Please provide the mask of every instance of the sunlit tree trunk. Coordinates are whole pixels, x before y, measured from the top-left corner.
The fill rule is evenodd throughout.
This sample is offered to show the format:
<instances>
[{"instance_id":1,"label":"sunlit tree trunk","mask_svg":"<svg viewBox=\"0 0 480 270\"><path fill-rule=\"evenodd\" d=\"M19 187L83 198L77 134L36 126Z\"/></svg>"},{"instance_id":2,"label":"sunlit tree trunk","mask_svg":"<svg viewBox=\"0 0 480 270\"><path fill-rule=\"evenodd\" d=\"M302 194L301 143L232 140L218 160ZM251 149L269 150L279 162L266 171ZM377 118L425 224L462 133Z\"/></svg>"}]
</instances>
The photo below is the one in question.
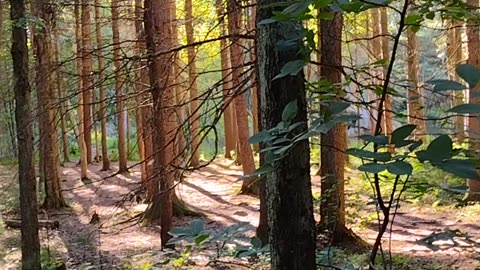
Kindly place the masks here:
<instances>
[{"instance_id":1,"label":"sunlit tree trunk","mask_svg":"<svg viewBox=\"0 0 480 270\"><path fill-rule=\"evenodd\" d=\"M376 10L371 8L371 11L365 14L366 18L366 22L365 26L366 30L366 36L367 42L366 40L367 56L367 63L371 63L374 62L372 57L373 51L373 22L372 13ZM370 133L373 134L375 133L375 126L376 120L375 115L375 106L377 98L376 94L373 90L369 89L367 93L368 97L368 100L370 104L368 107L369 115L369 120ZM367 81L371 84L373 83L373 79L367 75Z\"/></svg>"},{"instance_id":2,"label":"sunlit tree trunk","mask_svg":"<svg viewBox=\"0 0 480 270\"><path fill-rule=\"evenodd\" d=\"M468 56L467 63L480 69L480 58L479 54L480 50L480 27L475 21L469 21L467 25L468 49ZM480 126L478 120L479 114L475 115L470 115L468 119L468 125L469 147L472 152L476 153L475 158L479 158L478 152L480 149ZM468 180L469 193L467 199L471 201L480 201L480 182L477 178ZM475 87L469 89L469 103L480 104L480 86L478 85ZM467 0L467 5L477 10L479 6L479 0Z\"/></svg>"},{"instance_id":3,"label":"sunlit tree trunk","mask_svg":"<svg viewBox=\"0 0 480 270\"><path fill-rule=\"evenodd\" d=\"M68 122L66 121L67 113L65 103L66 94L65 93L66 90L63 82L63 78L60 67L61 52L59 48L58 39L59 38L57 29L55 28L53 31L53 37L55 61L56 68L55 74L57 93L59 101L58 107L59 107L61 133L63 162L70 162L69 154L69 150L67 137L68 133L66 123Z\"/></svg>"},{"instance_id":4,"label":"sunlit tree trunk","mask_svg":"<svg viewBox=\"0 0 480 270\"><path fill-rule=\"evenodd\" d=\"M12 22L12 45L11 50L13 69L15 100L15 107L16 133L18 144L18 172L20 196L21 235L22 270L41 270L40 245L38 230L37 205L36 181L35 174L33 148L33 121L31 109L31 91L28 73L29 68L28 61L28 50L27 31L19 21L26 20L25 3L23 0L10 0L10 15Z\"/></svg>"},{"instance_id":5,"label":"sunlit tree trunk","mask_svg":"<svg viewBox=\"0 0 480 270\"><path fill-rule=\"evenodd\" d=\"M113 53L115 74L115 90L117 109L118 131L118 142L119 164L119 173L123 173L128 171L127 162L126 143L126 139L125 135L126 129L125 125L126 123L124 108L123 86L122 65L122 55L120 43L119 22L119 12L120 8L119 4L119 0L112 0L111 4L112 20Z\"/></svg>"},{"instance_id":6,"label":"sunlit tree trunk","mask_svg":"<svg viewBox=\"0 0 480 270\"><path fill-rule=\"evenodd\" d=\"M92 55L91 32L91 20L90 16L91 4L91 0L81 0L82 2L81 16L82 32L82 73L83 87L84 117L84 137L86 145L87 162L92 163L92 145L91 141L92 119L92 112L91 108L92 100L92 95L94 87L94 84L92 68Z\"/></svg>"},{"instance_id":7,"label":"sunlit tree trunk","mask_svg":"<svg viewBox=\"0 0 480 270\"><path fill-rule=\"evenodd\" d=\"M387 71L391 53L390 54L389 43L390 38L388 28L388 19L387 6L380 9L381 32L382 38L381 37L382 47L382 58L385 62L382 73L382 80L385 80L385 78ZM392 95L387 95L385 99L384 107L384 117L382 117L384 134L390 136L393 130L393 117L394 117L392 109ZM393 147L389 149L393 152Z\"/></svg>"},{"instance_id":8,"label":"sunlit tree trunk","mask_svg":"<svg viewBox=\"0 0 480 270\"><path fill-rule=\"evenodd\" d=\"M154 221L160 219L161 223L161 233L162 247L166 247L168 241L171 237L168 233L172 227L172 221L173 209L172 204L174 175L174 171L171 165L174 158L174 146L176 122L175 115L175 94L171 87L174 59L172 53L158 53L167 51L171 49L172 39L172 18L171 14L172 10L175 6L173 1L170 0L166 3L160 3L157 1L145 0L145 25L146 41L149 58L149 72L152 96L154 105L153 114L153 126L154 166L155 181L160 184L160 192L155 194L153 201L147 209L144 216L147 220Z\"/></svg>"},{"instance_id":9,"label":"sunlit tree trunk","mask_svg":"<svg viewBox=\"0 0 480 270\"><path fill-rule=\"evenodd\" d=\"M38 97L40 134L40 143L43 151L40 157L43 161L40 163L43 167L45 190L45 199L42 207L49 209L57 209L65 206L65 202L61 193L59 173L59 159L56 114L55 98L53 75L52 48L51 33L55 17L55 15L49 7L47 2L43 0L37 0L33 2L33 8L34 14L44 22L44 27L34 29L34 42L37 65L36 69L36 88Z\"/></svg>"},{"instance_id":10,"label":"sunlit tree trunk","mask_svg":"<svg viewBox=\"0 0 480 270\"><path fill-rule=\"evenodd\" d=\"M97 50L96 52L98 64L98 76L99 80L98 84L100 95L99 94L100 102L100 110L99 110L101 125L101 134L102 156L102 170L105 171L110 170L110 163L108 155L107 134L107 128L106 105L106 92L105 83L106 79L105 72L105 59L104 59L102 46L103 46L102 19L100 7L101 9L101 0L95 0L95 12L96 34Z\"/></svg>"},{"instance_id":11,"label":"sunlit tree trunk","mask_svg":"<svg viewBox=\"0 0 480 270\"><path fill-rule=\"evenodd\" d=\"M249 129L247 107L246 97L244 91L244 85L243 67L244 63L243 58L243 51L239 37L241 26L241 5L235 0L228 0L228 26L231 42L230 49L232 68L233 86L236 90L236 97L234 98L238 140L240 154L239 155L244 175L252 174L255 170L255 165L252 150L248 143L249 133ZM254 191L251 186L252 180L243 180L241 192L244 193L253 193Z\"/></svg>"},{"instance_id":12,"label":"sunlit tree trunk","mask_svg":"<svg viewBox=\"0 0 480 270\"><path fill-rule=\"evenodd\" d=\"M371 18L372 33L371 46L373 55L372 60L376 62L382 59L382 50L380 22L380 8L374 8L370 10ZM377 68L370 71L374 77L372 80L372 84L375 85L381 84L382 71ZM372 113L374 117L376 117L378 109L378 97L375 92L371 94L377 102L371 104L372 108ZM371 126L371 131L374 135L375 124ZM382 133L385 133L384 125L382 123ZM374 119L375 123L378 120ZM381 118L384 119L384 117Z\"/></svg>"},{"instance_id":13,"label":"sunlit tree trunk","mask_svg":"<svg viewBox=\"0 0 480 270\"><path fill-rule=\"evenodd\" d=\"M198 96L197 78L196 57L196 52L195 47L189 46L187 51L188 53L188 72L189 78L190 100L190 119L191 133L192 149L191 166L199 166L199 149L200 145L199 122L200 111ZM186 19L185 23L187 42L189 44L195 43L193 24L193 19L192 0L185 0L185 9Z\"/></svg>"},{"instance_id":14,"label":"sunlit tree trunk","mask_svg":"<svg viewBox=\"0 0 480 270\"><path fill-rule=\"evenodd\" d=\"M408 123L411 124L417 125L417 128L415 132L417 139L419 134L424 134L426 130L425 125L425 121L421 120L423 117L423 109L421 89L419 86L420 77L419 79L419 57L417 35L411 28L407 28L407 72L409 83L409 87L407 93L407 103L408 119Z\"/></svg>"},{"instance_id":15,"label":"sunlit tree trunk","mask_svg":"<svg viewBox=\"0 0 480 270\"><path fill-rule=\"evenodd\" d=\"M321 181L321 192L322 200L320 208L321 219L320 224L321 228L332 234L332 243L339 243L345 241L348 234L345 224L345 206L344 175L345 161L344 152L346 149L345 141L346 133L346 126L343 124L338 124L328 132L321 136L321 165L320 169ZM334 85L341 83L342 49L341 36L342 38L343 16L341 13L334 13L334 18L331 20L321 20L320 25L321 37L321 77L324 78ZM337 94L341 94L342 89L336 89Z\"/></svg>"},{"instance_id":16,"label":"sunlit tree trunk","mask_svg":"<svg viewBox=\"0 0 480 270\"><path fill-rule=\"evenodd\" d=\"M224 102L224 118L225 150L224 157L230 159L232 158L231 152L235 151L236 145L236 138L234 130L233 106L233 102L231 102L231 94L232 89L230 68L229 49L227 43L227 39L221 39L220 42L221 67L222 83L222 87ZM217 15L220 26L220 35L225 37L226 31L226 23L224 19L225 11L224 6L222 0L216 0L216 5Z\"/></svg>"},{"instance_id":17,"label":"sunlit tree trunk","mask_svg":"<svg viewBox=\"0 0 480 270\"><path fill-rule=\"evenodd\" d=\"M87 147L85 142L84 121L84 109L83 92L84 88L83 83L83 79L82 60L82 26L80 14L80 0L76 0L74 8L76 27L75 26L76 48L77 58L76 63L77 71L79 79L77 80L78 96L78 115L79 119L78 128L78 142L80 150L81 179L84 180L88 179L87 172Z\"/></svg>"},{"instance_id":18,"label":"sunlit tree trunk","mask_svg":"<svg viewBox=\"0 0 480 270\"><path fill-rule=\"evenodd\" d=\"M316 269L315 260L315 224L313 216L312 197L310 178L309 145L308 140L303 140L296 145L282 160L278 161L273 172L266 175L266 190L271 260L271 270L311 270ZM294 76L288 76L274 80L284 65L290 61L298 60L298 48L293 48L286 50L278 50L275 44L289 34L296 33L301 26L299 22L288 21L269 24L259 24L256 32L259 75L259 83L262 129L268 130L277 126L282 120L281 115L286 105L295 100L298 106L297 115L293 122L307 122L307 105L303 70ZM274 5L282 2L277 0L258 0L257 22L272 17L272 11L276 9ZM306 131L307 126L297 127L296 133Z\"/></svg>"}]
</instances>

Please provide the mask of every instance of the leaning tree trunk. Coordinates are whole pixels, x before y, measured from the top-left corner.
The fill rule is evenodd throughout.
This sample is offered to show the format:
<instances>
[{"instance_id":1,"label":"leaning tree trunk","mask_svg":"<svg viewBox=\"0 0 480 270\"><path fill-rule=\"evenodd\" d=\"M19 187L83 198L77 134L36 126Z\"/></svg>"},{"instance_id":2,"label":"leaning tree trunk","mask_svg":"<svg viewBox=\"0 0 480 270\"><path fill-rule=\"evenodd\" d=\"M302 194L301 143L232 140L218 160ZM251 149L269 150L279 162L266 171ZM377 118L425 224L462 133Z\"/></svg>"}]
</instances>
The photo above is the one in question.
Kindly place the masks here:
<instances>
[{"instance_id":1,"label":"leaning tree trunk","mask_svg":"<svg viewBox=\"0 0 480 270\"><path fill-rule=\"evenodd\" d=\"M98 84L100 95L100 110L99 110L101 121L101 134L102 156L102 171L110 170L110 163L108 155L107 134L107 128L106 105L106 90L105 85L106 81L105 70L105 58L104 60L102 45L103 47L103 41L102 26L100 8L100 0L95 0L95 14L96 34L97 48L98 74L99 81Z\"/></svg>"},{"instance_id":2,"label":"leaning tree trunk","mask_svg":"<svg viewBox=\"0 0 480 270\"><path fill-rule=\"evenodd\" d=\"M479 25L472 21L467 24L468 48L468 56L467 63L480 68L480 59L479 55L480 45L480 29ZM478 120L478 115L470 115L468 119L469 139L469 147L472 152L477 153L475 158L479 158L478 151L480 148L480 126ZM480 182L477 178L468 180L469 193L467 199L470 201L480 201ZM476 86L469 89L469 103L480 104L480 86ZM473 8L478 9L479 5L479 0L467 0L467 4Z\"/></svg>"},{"instance_id":3,"label":"leaning tree trunk","mask_svg":"<svg viewBox=\"0 0 480 270\"><path fill-rule=\"evenodd\" d=\"M118 173L123 173L128 171L127 162L126 141L125 135L126 129L125 125L126 123L124 107L123 103L124 103L122 90L123 86L123 77L121 73L122 64L121 55L120 37L119 28L119 0L112 0L111 4L112 18L112 26L113 48L113 53L115 76L115 91L117 106L118 132L118 144L119 164L119 168Z\"/></svg>"},{"instance_id":4,"label":"leaning tree trunk","mask_svg":"<svg viewBox=\"0 0 480 270\"><path fill-rule=\"evenodd\" d=\"M22 0L10 0L10 15L12 22L12 45L11 50L13 69L15 99L16 105L15 110L15 114L18 148L18 161L20 200L20 214L23 221L21 228L21 238L22 270L41 270L40 257L40 243L38 231L37 205L36 182L33 155L33 119L31 113L31 89L29 84L28 67L28 53L27 32L20 21L26 20L25 7L25 2Z\"/></svg>"},{"instance_id":5,"label":"leaning tree trunk","mask_svg":"<svg viewBox=\"0 0 480 270\"><path fill-rule=\"evenodd\" d=\"M315 227L313 215L312 198L310 177L309 144L308 140L304 140L293 147L287 155L276 164L274 171L266 176L266 188L271 259L272 270L305 270L316 269L315 262ZM298 48L293 48L286 50L278 50L275 44L289 34L296 33L302 26L297 22L277 22L270 24L262 24L258 26L256 35L257 39L257 53L259 69L259 89L261 97L260 103L262 115L261 120L262 128L266 130L276 127L282 120L281 116L284 108L288 103L297 100L298 110L295 122L307 122L306 97L303 70L296 75L273 80L275 76L279 74L283 66L290 61L298 60ZM281 3L277 0L259 0L257 6L257 22L271 17L276 3ZM307 126L296 128L295 133L306 132Z\"/></svg>"},{"instance_id":6,"label":"leaning tree trunk","mask_svg":"<svg viewBox=\"0 0 480 270\"><path fill-rule=\"evenodd\" d=\"M57 108L54 103L55 97L52 74L53 72L51 32L55 17L55 15L47 2L43 0L35 0L32 7L35 15L44 22L44 28L34 30L34 43L37 63L36 72L36 87L38 97L40 135L40 143L42 150L41 161L42 170L45 176L44 180L45 190L45 199L42 207L49 209L56 209L64 207L65 203L61 191L59 173L59 160L56 117Z\"/></svg>"},{"instance_id":7,"label":"leaning tree trunk","mask_svg":"<svg viewBox=\"0 0 480 270\"><path fill-rule=\"evenodd\" d=\"M240 159L244 175L252 174L255 170L255 165L252 150L248 142L249 134L249 129L247 107L246 97L244 92L243 69L243 48L239 37L241 26L241 8L240 3L235 0L228 0L228 27L231 37L230 39L232 43L230 47L231 59L232 67L233 87L237 92L234 99L236 118L239 154ZM251 179L243 180L241 191L241 193L259 193L254 191L252 184L253 182Z\"/></svg>"}]
</instances>

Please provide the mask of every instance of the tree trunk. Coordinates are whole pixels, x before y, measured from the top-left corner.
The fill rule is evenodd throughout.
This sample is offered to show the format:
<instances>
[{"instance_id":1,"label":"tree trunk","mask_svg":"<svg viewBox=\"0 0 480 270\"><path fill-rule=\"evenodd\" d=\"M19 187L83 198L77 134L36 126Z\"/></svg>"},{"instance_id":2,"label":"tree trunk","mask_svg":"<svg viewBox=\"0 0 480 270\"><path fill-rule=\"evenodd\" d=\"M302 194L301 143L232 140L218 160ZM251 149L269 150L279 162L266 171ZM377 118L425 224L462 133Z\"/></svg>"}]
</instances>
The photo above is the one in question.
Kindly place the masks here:
<instances>
[{"instance_id":1,"label":"tree trunk","mask_svg":"<svg viewBox=\"0 0 480 270\"><path fill-rule=\"evenodd\" d=\"M273 270L305 270L316 269L315 260L315 227L313 215L312 198L310 178L309 147L308 140L304 140L293 147L286 157L277 163L274 171L266 176L266 189L271 257L271 265ZM275 44L289 34L294 33L301 27L300 23L290 21L262 25L258 25L256 36L257 40L257 53L259 69L259 87L261 98L260 104L262 113L261 126L266 130L276 127L281 120L282 111L288 103L297 100L298 110L295 122L307 122L306 97L303 71L296 75L273 80L287 62L299 59L297 53L299 48L292 48L288 50L278 50ZM257 22L271 17L274 4L281 2L276 0L259 0L257 14ZM298 127L296 132L305 132L307 126Z\"/></svg>"},{"instance_id":2,"label":"tree trunk","mask_svg":"<svg viewBox=\"0 0 480 270\"><path fill-rule=\"evenodd\" d=\"M453 42L454 46L453 57L454 61L453 62L453 70L456 82L460 80L459 76L455 73L455 67L462 62L463 58L462 33L462 24L457 21L454 25ZM457 139L458 143L463 143L465 139L465 125L464 120L465 120L463 116L456 116L454 119L454 125ZM453 107L464 103L464 95L463 91L454 91L453 96Z\"/></svg>"},{"instance_id":3,"label":"tree trunk","mask_svg":"<svg viewBox=\"0 0 480 270\"><path fill-rule=\"evenodd\" d=\"M348 235L345 225L345 205L344 182L344 171L345 163L344 152L346 149L345 141L346 133L346 126L343 124L338 124L328 132L321 136L321 166L320 170L321 182L321 192L322 202L320 208L321 219L320 224L321 228L331 234L333 244L343 242ZM334 13L334 18L331 20L322 20L320 24L321 37L321 77L324 78L334 85L341 83L341 76L342 56L341 52L342 46L341 42L343 21L343 17L341 13ZM341 94L342 89L336 89L337 94Z\"/></svg>"},{"instance_id":4,"label":"tree trunk","mask_svg":"<svg viewBox=\"0 0 480 270\"><path fill-rule=\"evenodd\" d=\"M416 129L414 134L417 139L418 135L426 133L425 121L421 120L423 116L423 106L421 90L419 86L419 63L418 43L416 33L409 27L407 30L407 71L409 83L409 88L407 92L407 103L408 119L408 123L411 124L417 125L417 129Z\"/></svg>"},{"instance_id":5,"label":"tree trunk","mask_svg":"<svg viewBox=\"0 0 480 270\"><path fill-rule=\"evenodd\" d=\"M480 45L480 34L479 36L480 29L479 25L471 21L467 24L468 50L468 56L467 63L480 69L480 59L479 55ZM476 154L475 158L479 158L478 152L480 149L480 134L479 136L480 126L478 120L479 114L474 115L469 115L468 121L469 141L469 149ZM467 183L469 187L469 193L467 199L470 201L480 201L480 181L477 179L469 179ZM469 89L469 103L480 104L480 86L477 86ZM478 9L479 5L479 0L467 0L467 5L471 6L474 9Z\"/></svg>"},{"instance_id":6,"label":"tree trunk","mask_svg":"<svg viewBox=\"0 0 480 270\"><path fill-rule=\"evenodd\" d=\"M90 0L82 0L81 18L82 24L82 69L83 91L84 113L84 137L86 148L87 162L92 164L92 145L91 141L92 119L92 112L91 108L94 85L92 66L92 58L91 29L91 23L90 14L91 6Z\"/></svg>"},{"instance_id":7,"label":"tree trunk","mask_svg":"<svg viewBox=\"0 0 480 270\"><path fill-rule=\"evenodd\" d=\"M103 38L101 17L100 6L100 0L95 0L95 16L96 32L97 50L98 72L98 76L99 80L98 84L100 95L100 107L101 129L102 160L102 171L110 170L110 163L108 155L107 134L107 128L106 105L106 92L105 83L106 79L105 72L105 58L104 60L102 45L103 47Z\"/></svg>"},{"instance_id":8,"label":"tree trunk","mask_svg":"<svg viewBox=\"0 0 480 270\"><path fill-rule=\"evenodd\" d=\"M78 142L80 150L81 179L82 180L88 180L87 172L88 168L87 161L87 146L85 142L84 121L84 112L83 89L84 91L83 79L79 79L77 82L78 92L78 115L79 119L78 128L79 126L78 135ZM82 62L82 25L80 15L80 0L76 0L74 5L74 9L76 26L75 28L77 60L76 62L77 72L79 74L79 78L83 78Z\"/></svg>"},{"instance_id":9,"label":"tree trunk","mask_svg":"<svg viewBox=\"0 0 480 270\"><path fill-rule=\"evenodd\" d=\"M241 8L240 3L235 0L228 0L228 24L229 32L232 37L230 38L231 42L230 49L232 67L233 87L237 92L234 99L235 107L237 130L239 149L239 155L244 175L249 175L255 171L255 165L252 150L248 142L249 134L248 116L246 99L244 91L243 64L243 51L239 37L241 26ZM252 185L253 181L249 179L243 181L241 191L242 194L255 193Z\"/></svg>"},{"instance_id":10,"label":"tree trunk","mask_svg":"<svg viewBox=\"0 0 480 270\"><path fill-rule=\"evenodd\" d=\"M20 210L21 218L24 222L21 228L21 238L22 270L41 270L40 257L40 244L38 232L37 205L36 182L33 155L33 121L31 111L31 89L29 83L28 68L28 56L27 31L20 22L26 19L25 8L25 4L23 0L10 0L10 15L12 22L12 44L11 51L13 68L15 101L15 115L18 146L18 163L20 199Z\"/></svg>"},{"instance_id":11,"label":"tree trunk","mask_svg":"<svg viewBox=\"0 0 480 270\"><path fill-rule=\"evenodd\" d=\"M224 118L225 150L224 157L229 159L233 158L231 152L236 150L236 137L234 129L235 122L233 116L233 105L231 97L232 87L232 79L230 71L230 67L229 50L226 39L221 39L220 44L222 84L222 88L224 104ZM224 8L222 0L216 0L216 7L218 19L220 26L221 36L225 36L226 32L226 24L224 18Z\"/></svg>"},{"instance_id":12,"label":"tree trunk","mask_svg":"<svg viewBox=\"0 0 480 270\"><path fill-rule=\"evenodd\" d=\"M172 163L174 159L173 143L175 140L175 134L174 130L176 125L174 104L175 102L175 94L171 87L172 77L173 57L172 53L166 53L158 54L158 52L163 52L171 49L172 39L172 18L171 13L175 3L171 0L166 3L162 4L157 1L145 0L145 25L146 41L149 58L149 72L152 96L154 105L153 114L153 119L154 127L153 131L154 159L154 172L157 183L160 183L160 192L156 193L152 202L147 209L145 214L145 218L151 221L160 218L162 228L161 233L162 247L166 247L168 241L171 237L168 233L172 227L172 219L173 209L172 205L174 174Z\"/></svg>"},{"instance_id":13,"label":"tree trunk","mask_svg":"<svg viewBox=\"0 0 480 270\"><path fill-rule=\"evenodd\" d=\"M125 133L126 129L125 125L126 123L124 108L124 100L122 88L123 86L122 64L122 60L120 43L119 22L119 0L112 0L111 4L112 20L113 53L114 64L115 74L115 93L116 97L118 126L118 143L119 165L119 169L118 173L124 173L128 171L127 162L126 141Z\"/></svg>"},{"instance_id":14,"label":"tree trunk","mask_svg":"<svg viewBox=\"0 0 480 270\"><path fill-rule=\"evenodd\" d=\"M66 99L65 91L65 87L63 81L63 76L61 75L60 64L61 55L60 54L60 50L58 44L58 31L54 27L53 34L54 51L55 59L55 75L57 91L59 102L58 106L59 106L60 123L61 131L62 152L63 158L63 162L70 162L69 155L69 150L67 137L68 133L66 123L66 115L67 113L65 103L65 97Z\"/></svg>"},{"instance_id":15,"label":"tree trunk","mask_svg":"<svg viewBox=\"0 0 480 270\"><path fill-rule=\"evenodd\" d=\"M199 131L200 129L199 124L200 110L198 96L197 78L196 57L196 52L195 47L189 46L187 51L188 53L188 72L189 78L190 100L190 115L191 135L192 149L191 166L195 167L199 165L199 159L200 135ZM185 21L186 36L187 40L187 44L191 44L195 42L194 36L193 23L193 19L192 0L185 0L185 12L186 16Z\"/></svg>"},{"instance_id":16,"label":"tree trunk","mask_svg":"<svg viewBox=\"0 0 480 270\"><path fill-rule=\"evenodd\" d=\"M34 43L37 63L36 72L36 87L39 103L38 105L39 109L40 143L42 150L42 154L40 157L43 168L45 189L45 199L42 207L49 209L57 209L65 206L65 202L61 193L59 173L59 164L56 116L57 107L54 103L55 97L52 73L53 72L51 32L55 17L47 2L43 0L35 0L32 7L35 15L43 20L45 26L41 29L35 29L34 33Z\"/></svg>"},{"instance_id":17,"label":"tree trunk","mask_svg":"<svg viewBox=\"0 0 480 270\"><path fill-rule=\"evenodd\" d=\"M381 31L382 39L381 37L382 47L382 58L385 62L383 67L382 78L384 80L387 73L389 58L390 58L389 39L390 39L388 29L388 18L387 7L380 8ZM383 128L384 130L384 134L390 137L393 130L393 116L392 99L391 95L387 95L384 105L385 106L384 111L384 117L381 118L384 122ZM394 151L394 148L389 148L390 152Z\"/></svg>"}]
</instances>

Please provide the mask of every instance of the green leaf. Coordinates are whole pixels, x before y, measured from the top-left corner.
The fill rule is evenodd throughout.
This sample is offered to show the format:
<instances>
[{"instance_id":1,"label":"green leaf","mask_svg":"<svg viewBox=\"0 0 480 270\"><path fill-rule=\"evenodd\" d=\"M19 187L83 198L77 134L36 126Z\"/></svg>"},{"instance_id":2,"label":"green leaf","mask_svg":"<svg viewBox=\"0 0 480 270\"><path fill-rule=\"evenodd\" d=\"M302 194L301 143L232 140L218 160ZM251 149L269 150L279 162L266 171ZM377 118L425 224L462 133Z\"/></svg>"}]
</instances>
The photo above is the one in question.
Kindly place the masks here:
<instances>
[{"instance_id":1,"label":"green leaf","mask_svg":"<svg viewBox=\"0 0 480 270\"><path fill-rule=\"evenodd\" d=\"M262 247L262 242L260 238L256 237L252 237L250 242L253 247L253 248L258 249Z\"/></svg>"},{"instance_id":2,"label":"green leaf","mask_svg":"<svg viewBox=\"0 0 480 270\"><path fill-rule=\"evenodd\" d=\"M361 134L360 139L365 141L368 142L374 143L378 145L383 146L388 144L388 137L383 135L371 136L373 135L362 135Z\"/></svg>"},{"instance_id":3,"label":"green leaf","mask_svg":"<svg viewBox=\"0 0 480 270\"><path fill-rule=\"evenodd\" d=\"M442 160L450 157L453 149L453 143L451 138L447 135L441 135L432 141L427 148L426 152L427 151L429 158L430 156L429 160Z\"/></svg>"},{"instance_id":4,"label":"green leaf","mask_svg":"<svg viewBox=\"0 0 480 270\"><path fill-rule=\"evenodd\" d=\"M459 83L451 80L431 80L431 81L426 82L434 85L434 89L433 90L438 92L443 91L451 91L449 90L455 91L459 91L467 89L467 87L462 84Z\"/></svg>"},{"instance_id":5,"label":"green leaf","mask_svg":"<svg viewBox=\"0 0 480 270\"><path fill-rule=\"evenodd\" d=\"M189 235L191 234L191 230L187 228L181 227L176 227L171 230L170 230L169 234L173 236L182 236Z\"/></svg>"},{"instance_id":6,"label":"green leaf","mask_svg":"<svg viewBox=\"0 0 480 270\"><path fill-rule=\"evenodd\" d=\"M479 114L480 112L480 104L476 104L468 103L469 104L464 104L458 105L448 110L447 112L463 114Z\"/></svg>"},{"instance_id":7,"label":"green leaf","mask_svg":"<svg viewBox=\"0 0 480 270\"><path fill-rule=\"evenodd\" d=\"M386 164L370 163L366 163L368 164L364 164L358 167L359 170L364 172L371 173L379 173L387 169L387 165Z\"/></svg>"},{"instance_id":8,"label":"green leaf","mask_svg":"<svg viewBox=\"0 0 480 270\"><path fill-rule=\"evenodd\" d=\"M361 149L355 148L351 148L346 151L346 153L363 159L368 159L380 161L390 161L391 159L391 154L388 152L379 152L377 153Z\"/></svg>"},{"instance_id":9,"label":"green leaf","mask_svg":"<svg viewBox=\"0 0 480 270\"><path fill-rule=\"evenodd\" d=\"M422 145L424 143L420 140L418 141L417 141L413 143L408 148L410 152L412 152Z\"/></svg>"},{"instance_id":10,"label":"green leaf","mask_svg":"<svg viewBox=\"0 0 480 270\"><path fill-rule=\"evenodd\" d=\"M266 18L268 19L264 19L259 22L258 25L263 25L270 24L276 22L277 22L277 20L273 18Z\"/></svg>"},{"instance_id":11,"label":"green leaf","mask_svg":"<svg viewBox=\"0 0 480 270\"><path fill-rule=\"evenodd\" d=\"M406 162L398 160L392 163L387 164L387 171L395 175L411 175L413 171L413 169L412 165Z\"/></svg>"},{"instance_id":12,"label":"green leaf","mask_svg":"<svg viewBox=\"0 0 480 270\"><path fill-rule=\"evenodd\" d=\"M196 219L197 220L193 220L190 226L190 228L192 235L197 235L201 233L204 229L204 222L202 220Z\"/></svg>"},{"instance_id":13,"label":"green leaf","mask_svg":"<svg viewBox=\"0 0 480 270\"><path fill-rule=\"evenodd\" d=\"M329 110L331 114L338 114L346 110L351 104L352 103L346 102L335 102L337 103L333 103L329 104L328 109Z\"/></svg>"},{"instance_id":14,"label":"green leaf","mask_svg":"<svg viewBox=\"0 0 480 270\"><path fill-rule=\"evenodd\" d=\"M463 64L456 67L456 73L464 80L468 83L470 88L477 86L480 81L480 74L479 70L476 66L468 64Z\"/></svg>"},{"instance_id":15,"label":"green leaf","mask_svg":"<svg viewBox=\"0 0 480 270\"><path fill-rule=\"evenodd\" d=\"M475 167L473 162L469 160L454 159L450 159L442 162L437 163L433 163L433 165L445 171L455 175L462 178L473 179L479 180L480 178L478 173Z\"/></svg>"},{"instance_id":16,"label":"green leaf","mask_svg":"<svg viewBox=\"0 0 480 270\"><path fill-rule=\"evenodd\" d=\"M298 110L297 100L295 100L293 101L288 103L285 107L282 113L282 120L284 123L293 121L297 114Z\"/></svg>"},{"instance_id":17,"label":"green leaf","mask_svg":"<svg viewBox=\"0 0 480 270\"><path fill-rule=\"evenodd\" d=\"M270 135L269 132L265 131L263 131L251 136L248 140L249 144L255 144L259 143L264 142L273 137L273 136Z\"/></svg>"},{"instance_id":18,"label":"green leaf","mask_svg":"<svg viewBox=\"0 0 480 270\"><path fill-rule=\"evenodd\" d=\"M396 129L392 132L391 139L391 144L393 144L397 147L401 147L404 146L404 139L411 135L411 133L415 130L416 126L417 125L405 125Z\"/></svg>"},{"instance_id":19,"label":"green leaf","mask_svg":"<svg viewBox=\"0 0 480 270\"><path fill-rule=\"evenodd\" d=\"M295 76L296 75L301 71L302 71L306 63L304 60L295 60L293 61L287 62L282 68L279 74L273 78L273 80L277 79L282 78L289 75Z\"/></svg>"},{"instance_id":20,"label":"green leaf","mask_svg":"<svg viewBox=\"0 0 480 270\"><path fill-rule=\"evenodd\" d=\"M207 239L208 239L210 235L208 234L201 234L196 237L195 238L195 244L198 245L202 243Z\"/></svg>"}]
</instances>

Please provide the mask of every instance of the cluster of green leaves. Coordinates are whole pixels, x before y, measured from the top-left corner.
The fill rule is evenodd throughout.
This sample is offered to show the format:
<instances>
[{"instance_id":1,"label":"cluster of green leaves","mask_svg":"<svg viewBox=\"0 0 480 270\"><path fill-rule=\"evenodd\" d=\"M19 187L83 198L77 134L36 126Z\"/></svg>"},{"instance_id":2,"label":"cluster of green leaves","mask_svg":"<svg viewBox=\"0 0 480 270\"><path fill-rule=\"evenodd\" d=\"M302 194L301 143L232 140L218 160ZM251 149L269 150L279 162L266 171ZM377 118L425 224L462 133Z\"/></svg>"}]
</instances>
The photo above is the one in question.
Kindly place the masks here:
<instances>
[{"instance_id":1,"label":"cluster of green leaves","mask_svg":"<svg viewBox=\"0 0 480 270\"><path fill-rule=\"evenodd\" d=\"M189 253L194 246L201 249L213 245L217 248L217 259L223 256L234 256L239 258L263 255L269 253L269 245L263 246L261 240L256 237L252 237L248 245L243 244L239 236L249 230L248 226L249 222L240 222L227 227L219 232L214 232L205 228L205 223L201 220L193 220L189 226L185 227L175 227L168 233L173 236L169 241L168 244L176 244L183 243L188 251Z\"/></svg>"}]
</instances>

